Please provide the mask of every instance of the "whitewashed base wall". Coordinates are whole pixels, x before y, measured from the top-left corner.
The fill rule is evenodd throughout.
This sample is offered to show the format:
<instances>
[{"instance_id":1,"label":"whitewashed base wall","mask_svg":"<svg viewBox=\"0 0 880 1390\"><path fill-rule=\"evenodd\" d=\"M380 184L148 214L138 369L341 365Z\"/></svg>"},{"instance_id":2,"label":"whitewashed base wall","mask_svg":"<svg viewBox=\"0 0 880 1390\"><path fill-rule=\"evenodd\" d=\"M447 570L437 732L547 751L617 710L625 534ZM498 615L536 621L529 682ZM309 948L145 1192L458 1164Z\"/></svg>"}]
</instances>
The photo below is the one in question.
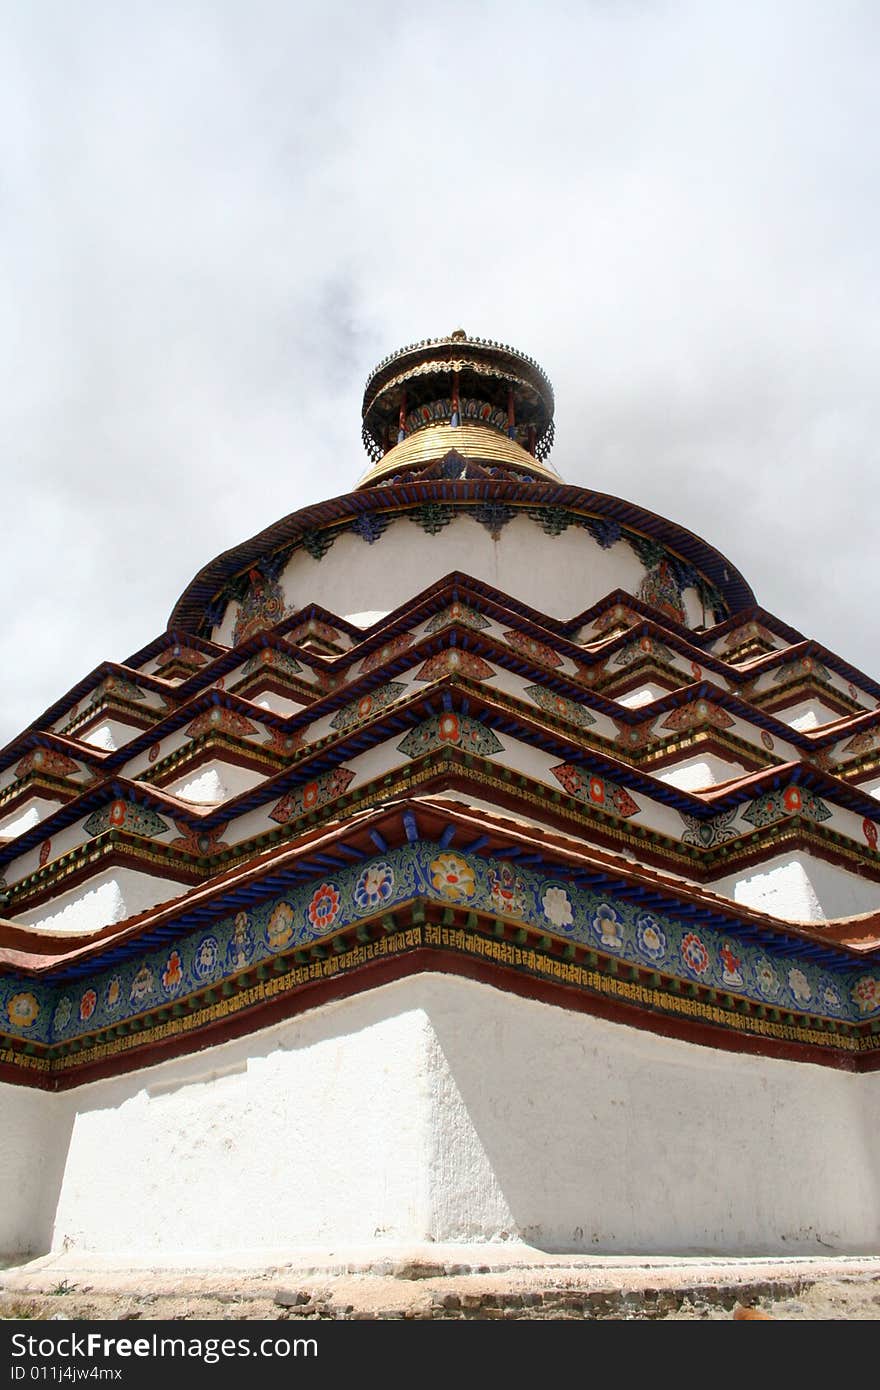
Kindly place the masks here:
<instances>
[{"instance_id":1,"label":"whitewashed base wall","mask_svg":"<svg viewBox=\"0 0 880 1390\"><path fill-rule=\"evenodd\" d=\"M75 1248L134 1258L190 1255L207 1263L251 1250L340 1250L348 1246L517 1240L555 1251L790 1253L880 1250L880 1077L710 1050L516 998L477 983L425 974L327 1007L247 1038L55 1097L8 1085L0 1087L0 1150L6 1194L0 1208L0 1251L9 1254Z\"/></svg>"}]
</instances>

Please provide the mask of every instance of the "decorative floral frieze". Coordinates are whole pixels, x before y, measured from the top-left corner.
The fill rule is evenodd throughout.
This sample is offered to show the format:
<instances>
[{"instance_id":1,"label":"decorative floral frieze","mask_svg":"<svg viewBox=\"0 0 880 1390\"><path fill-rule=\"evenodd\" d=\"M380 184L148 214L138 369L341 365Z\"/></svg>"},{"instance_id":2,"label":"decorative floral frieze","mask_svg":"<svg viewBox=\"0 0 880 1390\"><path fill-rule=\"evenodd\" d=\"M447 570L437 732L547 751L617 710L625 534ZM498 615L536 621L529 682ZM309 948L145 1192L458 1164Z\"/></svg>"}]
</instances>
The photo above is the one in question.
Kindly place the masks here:
<instances>
[{"instance_id":1,"label":"decorative floral frieze","mask_svg":"<svg viewBox=\"0 0 880 1390\"><path fill-rule=\"evenodd\" d=\"M842 753L861 754L872 751L880 746L880 731L876 727L861 731L845 744Z\"/></svg>"},{"instance_id":2,"label":"decorative floral frieze","mask_svg":"<svg viewBox=\"0 0 880 1390\"><path fill-rule=\"evenodd\" d=\"M495 541L499 539L503 529L513 518L516 514L515 509L498 502L490 501L475 507L470 513L476 521L486 529Z\"/></svg>"},{"instance_id":3,"label":"decorative floral frieze","mask_svg":"<svg viewBox=\"0 0 880 1390\"><path fill-rule=\"evenodd\" d=\"M439 679L448 674L458 674L478 681L482 681L494 676L495 672L492 666L476 654L457 648L448 648L436 653L425 662L416 674L415 679L421 681L431 681Z\"/></svg>"},{"instance_id":4,"label":"decorative floral frieze","mask_svg":"<svg viewBox=\"0 0 880 1390\"><path fill-rule=\"evenodd\" d=\"M311 618L296 627L285 635L287 641L294 645L303 643L311 637L317 638L329 644L336 644L339 639L339 633L336 628L321 620L315 618Z\"/></svg>"},{"instance_id":5,"label":"decorative floral frieze","mask_svg":"<svg viewBox=\"0 0 880 1390\"><path fill-rule=\"evenodd\" d=\"M256 726L243 715L224 706L216 705L198 715L188 726L185 731L187 737L194 739L210 733L221 733L235 738L244 739L257 732Z\"/></svg>"},{"instance_id":6,"label":"decorative floral frieze","mask_svg":"<svg viewBox=\"0 0 880 1390\"><path fill-rule=\"evenodd\" d=\"M96 704L107 697L112 696L125 701L138 702L145 701L146 695L140 687L130 680L117 674L108 674L95 689L89 698L91 704Z\"/></svg>"},{"instance_id":7,"label":"decorative floral frieze","mask_svg":"<svg viewBox=\"0 0 880 1390\"><path fill-rule=\"evenodd\" d=\"M618 732L616 742L623 749L630 753L640 752L656 741L656 735L654 731L654 721L649 719L633 724L615 718L614 722Z\"/></svg>"},{"instance_id":8,"label":"decorative floral frieze","mask_svg":"<svg viewBox=\"0 0 880 1390\"><path fill-rule=\"evenodd\" d=\"M564 763L551 768L551 773L571 796L596 808L611 812L618 817L627 818L639 812L641 808L622 786L576 765Z\"/></svg>"},{"instance_id":9,"label":"decorative floral frieze","mask_svg":"<svg viewBox=\"0 0 880 1390\"><path fill-rule=\"evenodd\" d=\"M660 727L680 732L708 725L724 730L734 726L735 721L720 705L708 700L700 699L680 706L669 713Z\"/></svg>"},{"instance_id":10,"label":"decorative floral frieze","mask_svg":"<svg viewBox=\"0 0 880 1390\"><path fill-rule=\"evenodd\" d=\"M46 747L38 747L29 751L15 767L15 777L22 779L32 773L36 773L61 778L68 778L81 770L77 762L58 750Z\"/></svg>"},{"instance_id":11,"label":"decorative floral frieze","mask_svg":"<svg viewBox=\"0 0 880 1390\"><path fill-rule=\"evenodd\" d=\"M302 748L306 743L305 731L301 729L289 732L283 729L275 728L270 731L270 735L261 746L269 751L288 757Z\"/></svg>"},{"instance_id":12,"label":"decorative floral frieze","mask_svg":"<svg viewBox=\"0 0 880 1390\"><path fill-rule=\"evenodd\" d=\"M345 678L341 672L328 670L321 668L317 668L313 673L316 682L318 687L322 693L332 692L340 688L345 682Z\"/></svg>"},{"instance_id":13,"label":"decorative floral frieze","mask_svg":"<svg viewBox=\"0 0 880 1390\"><path fill-rule=\"evenodd\" d=\"M454 508L446 504L437 502L426 502L406 514L407 518L419 525L426 534L433 535L437 534L451 523L455 514Z\"/></svg>"},{"instance_id":14,"label":"decorative floral frieze","mask_svg":"<svg viewBox=\"0 0 880 1390\"><path fill-rule=\"evenodd\" d=\"M152 838L162 834L169 830L169 824L150 808L126 799L118 799L94 811L83 823L83 828L88 836L95 837L110 830L124 830L143 837Z\"/></svg>"},{"instance_id":15,"label":"decorative floral frieze","mask_svg":"<svg viewBox=\"0 0 880 1390\"><path fill-rule=\"evenodd\" d=\"M237 645L256 632L273 627L283 620L286 612L283 592L278 578L254 568L248 573L246 589L242 595L233 633L233 645Z\"/></svg>"},{"instance_id":16,"label":"decorative floral frieze","mask_svg":"<svg viewBox=\"0 0 880 1390\"><path fill-rule=\"evenodd\" d=\"M454 602L436 614L425 627L426 634L432 635L454 624L477 631L484 630L492 624L478 611L461 602Z\"/></svg>"},{"instance_id":17,"label":"decorative floral frieze","mask_svg":"<svg viewBox=\"0 0 880 1390\"><path fill-rule=\"evenodd\" d=\"M566 509L553 506L546 506L540 508L530 509L528 514L533 521L537 523L546 534L557 537L571 526L577 524L578 519L576 515Z\"/></svg>"},{"instance_id":18,"label":"decorative floral frieze","mask_svg":"<svg viewBox=\"0 0 880 1390\"><path fill-rule=\"evenodd\" d=\"M546 713L565 720L578 727L585 728L595 724L596 720L590 710L580 703L557 694L540 685L531 685L524 688L524 693Z\"/></svg>"},{"instance_id":19,"label":"decorative floral frieze","mask_svg":"<svg viewBox=\"0 0 880 1390\"><path fill-rule=\"evenodd\" d=\"M679 812L686 828L682 836L682 843L698 846L704 849L710 849L736 838L741 832L734 825L739 808L735 806L722 812L703 818L697 817L684 812Z\"/></svg>"},{"instance_id":20,"label":"decorative floral frieze","mask_svg":"<svg viewBox=\"0 0 880 1390\"><path fill-rule=\"evenodd\" d=\"M476 878L474 870L468 860L459 854L450 851L439 854L429 863L430 885L438 895L453 903L468 902L474 898L476 891Z\"/></svg>"},{"instance_id":21,"label":"decorative floral frieze","mask_svg":"<svg viewBox=\"0 0 880 1390\"><path fill-rule=\"evenodd\" d=\"M650 657L668 664L674 660L674 655L671 649L659 639L644 634L642 637L624 645L613 659L613 665L625 667Z\"/></svg>"},{"instance_id":22,"label":"decorative floral frieze","mask_svg":"<svg viewBox=\"0 0 880 1390\"><path fill-rule=\"evenodd\" d=\"M156 667L157 673L161 673L165 667L173 664L193 669L198 669L206 663L207 659L204 653L195 648L178 643L174 643L161 651L156 658Z\"/></svg>"},{"instance_id":23,"label":"decorative floral frieze","mask_svg":"<svg viewBox=\"0 0 880 1390\"><path fill-rule=\"evenodd\" d=\"M768 649L774 649L775 645L772 633L762 625L756 622L750 622L738 626L730 631L724 639L723 648L729 652L748 643L757 643Z\"/></svg>"},{"instance_id":24,"label":"decorative floral frieze","mask_svg":"<svg viewBox=\"0 0 880 1390\"><path fill-rule=\"evenodd\" d=\"M178 837L170 842L170 847L197 857L207 857L229 848L222 838L228 826L228 822L224 822L209 829L204 829L197 826L189 826L185 821L175 820L174 824L178 832Z\"/></svg>"},{"instance_id":25,"label":"decorative floral frieze","mask_svg":"<svg viewBox=\"0 0 880 1390\"><path fill-rule=\"evenodd\" d=\"M759 828L770 825L790 815L802 815L816 822L828 820L833 813L824 802L807 788L792 785L787 788L769 792L751 801L742 812L742 819Z\"/></svg>"},{"instance_id":26,"label":"decorative floral frieze","mask_svg":"<svg viewBox=\"0 0 880 1390\"><path fill-rule=\"evenodd\" d=\"M405 632L399 634L371 653L363 660L360 670L362 674L366 674L405 651L413 644L414 638L411 633Z\"/></svg>"},{"instance_id":27,"label":"decorative floral frieze","mask_svg":"<svg viewBox=\"0 0 880 1390\"><path fill-rule=\"evenodd\" d=\"M259 671L270 671L289 676L295 676L303 671L300 663L288 653L271 646L267 646L252 655L242 668L242 675L247 676Z\"/></svg>"},{"instance_id":28,"label":"decorative floral frieze","mask_svg":"<svg viewBox=\"0 0 880 1390\"><path fill-rule=\"evenodd\" d=\"M384 515L365 512L351 522L350 529L369 545L375 543L384 532L391 518Z\"/></svg>"},{"instance_id":29,"label":"decorative floral frieze","mask_svg":"<svg viewBox=\"0 0 880 1390\"><path fill-rule=\"evenodd\" d=\"M303 533L300 542L301 546L313 559L320 561L329 550L335 539L335 532L327 529L323 530L311 530Z\"/></svg>"},{"instance_id":30,"label":"decorative floral frieze","mask_svg":"<svg viewBox=\"0 0 880 1390\"><path fill-rule=\"evenodd\" d=\"M865 1016L873 1014L880 1008L880 979L875 975L864 975L853 984L850 991L850 996L857 1007L861 1015Z\"/></svg>"},{"instance_id":31,"label":"decorative floral frieze","mask_svg":"<svg viewBox=\"0 0 880 1390\"><path fill-rule=\"evenodd\" d=\"M388 682L365 694L355 701L343 706L331 720L330 727L339 733L344 732L364 722L396 701L404 694L408 687L404 682Z\"/></svg>"},{"instance_id":32,"label":"decorative floral frieze","mask_svg":"<svg viewBox=\"0 0 880 1390\"><path fill-rule=\"evenodd\" d=\"M599 518L589 518L583 523L585 528L602 549L610 549L623 537L624 533L619 523L611 519Z\"/></svg>"},{"instance_id":33,"label":"decorative floral frieze","mask_svg":"<svg viewBox=\"0 0 880 1390\"><path fill-rule=\"evenodd\" d=\"M561 874L529 868L505 858L486 858L428 842L416 842L296 887L246 910L240 909L122 962L96 959L90 973L81 979L51 982L0 977L0 1011L7 1033L46 1044L89 1035L184 998L188 992L212 987L281 953L314 944L330 933L392 911L418 897L474 911L542 936L551 935L645 971L661 971L670 978L720 992L731 992L766 1008L806 1011L845 1023L880 1016L880 980L876 970L857 967L832 974L805 956L792 955L790 939L757 941L737 936L735 919L724 929L646 909L607 890L601 893L574 885Z\"/></svg>"},{"instance_id":34,"label":"decorative floral frieze","mask_svg":"<svg viewBox=\"0 0 880 1390\"><path fill-rule=\"evenodd\" d=\"M502 634L504 640L511 647L527 656L537 663L552 668L557 668L563 665L563 659L549 646L516 629L511 629Z\"/></svg>"},{"instance_id":35,"label":"decorative floral frieze","mask_svg":"<svg viewBox=\"0 0 880 1390\"><path fill-rule=\"evenodd\" d=\"M40 1005L34 993L28 992L18 992L10 996L6 1005L6 1015L14 1030L25 1033L29 1030L36 1021L40 1013Z\"/></svg>"},{"instance_id":36,"label":"decorative floral frieze","mask_svg":"<svg viewBox=\"0 0 880 1390\"><path fill-rule=\"evenodd\" d=\"M350 768L338 767L329 772L296 787L281 799L269 813L270 818L282 824L287 824L322 807L344 793L356 775Z\"/></svg>"},{"instance_id":37,"label":"decorative floral frieze","mask_svg":"<svg viewBox=\"0 0 880 1390\"><path fill-rule=\"evenodd\" d=\"M429 718L417 725L409 732L398 746L398 751L412 759L444 746L453 746L481 756L491 756L503 751L503 745L494 733L472 716L451 712Z\"/></svg>"},{"instance_id":38,"label":"decorative floral frieze","mask_svg":"<svg viewBox=\"0 0 880 1390\"><path fill-rule=\"evenodd\" d=\"M595 619L592 626L596 635L601 635L615 628L636 626L644 620L642 616L624 605L617 604L607 609Z\"/></svg>"},{"instance_id":39,"label":"decorative floral frieze","mask_svg":"<svg viewBox=\"0 0 880 1390\"><path fill-rule=\"evenodd\" d=\"M826 683L831 683L831 674L827 667L816 657L808 656L784 662L774 671L772 679L774 683L812 676Z\"/></svg>"},{"instance_id":40,"label":"decorative floral frieze","mask_svg":"<svg viewBox=\"0 0 880 1390\"><path fill-rule=\"evenodd\" d=\"M682 597L681 586L673 567L665 557L645 574L636 591L636 597L673 621L684 625L686 618Z\"/></svg>"}]
</instances>

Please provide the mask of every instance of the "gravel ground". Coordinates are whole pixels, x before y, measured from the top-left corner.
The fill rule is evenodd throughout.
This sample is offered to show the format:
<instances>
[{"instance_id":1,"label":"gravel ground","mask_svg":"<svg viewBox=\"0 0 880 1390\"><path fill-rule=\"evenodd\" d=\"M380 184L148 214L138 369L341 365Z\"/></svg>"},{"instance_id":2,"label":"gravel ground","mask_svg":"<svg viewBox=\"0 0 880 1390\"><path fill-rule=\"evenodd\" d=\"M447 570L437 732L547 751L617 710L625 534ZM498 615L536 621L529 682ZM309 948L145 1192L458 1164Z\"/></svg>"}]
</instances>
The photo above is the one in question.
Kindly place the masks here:
<instances>
[{"instance_id":1,"label":"gravel ground","mask_svg":"<svg viewBox=\"0 0 880 1390\"><path fill-rule=\"evenodd\" d=\"M653 1259L641 1260L553 1257L526 1250L507 1263L486 1264L455 1259L406 1257L359 1268L337 1263L204 1272L193 1268L132 1270L103 1265L79 1268L74 1258L40 1260L0 1272L0 1317L7 1319L235 1320L392 1319L467 1319L728 1320L746 1317L805 1320L876 1319L880 1314L880 1258L856 1258L788 1260Z\"/></svg>"}]
</instances>

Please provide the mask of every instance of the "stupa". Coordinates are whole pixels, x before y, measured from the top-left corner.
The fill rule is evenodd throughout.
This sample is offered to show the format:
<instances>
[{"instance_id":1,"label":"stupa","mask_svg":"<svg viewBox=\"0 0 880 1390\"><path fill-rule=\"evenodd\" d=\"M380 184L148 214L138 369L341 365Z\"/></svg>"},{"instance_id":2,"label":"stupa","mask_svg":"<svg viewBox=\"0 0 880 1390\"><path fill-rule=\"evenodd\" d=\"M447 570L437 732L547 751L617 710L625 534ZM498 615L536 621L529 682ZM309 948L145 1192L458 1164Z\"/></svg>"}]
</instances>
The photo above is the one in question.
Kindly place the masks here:
<instances>
[{"instance_id":1,"label":"stupa","mask_svg":"<svg viewBox=\"0 0 880 1390\"><path fill-rule=\"evenodd\" d=\"M744 577L714 546L638 505L562 481L551 465L554 395L543 369L518 350L459 332L394 352L369 376L362 409L369 468L353 492L296 511L203 567L173 607L167 631L123 662L108 661L79 681L0 754L1 954L0 1131L7 1199L0 1209L0 1251L74 1250L225 1261L240 1252L516 1241L554 1251L873 1251L880 1237L876 1063L880 1057L880 685L758 605Z\"/></svg>"}]
</instances>

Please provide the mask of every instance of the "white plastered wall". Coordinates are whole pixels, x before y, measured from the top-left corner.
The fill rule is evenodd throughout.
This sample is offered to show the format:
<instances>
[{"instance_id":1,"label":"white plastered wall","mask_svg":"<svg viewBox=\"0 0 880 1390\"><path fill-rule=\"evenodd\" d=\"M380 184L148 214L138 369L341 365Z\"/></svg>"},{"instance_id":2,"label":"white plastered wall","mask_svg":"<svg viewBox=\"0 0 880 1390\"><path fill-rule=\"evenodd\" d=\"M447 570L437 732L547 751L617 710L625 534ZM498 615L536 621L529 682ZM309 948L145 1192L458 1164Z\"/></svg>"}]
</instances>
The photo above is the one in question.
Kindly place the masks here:
<instances>
[{"instance_id":1,"label":"white plastered wall","mask_svg":"<svg viewBox=\"0 0 880 1390\"><path fill-rule=\"evenodd\" d=\"M92 933L110 924L121 921L159 903L170 901L188 890L186 886L175 881L117 866L90 877L76 887L29 910L16 914L15 922L52 933Z\"/></svg>"},{"instance_id":2,"label":"white plastered wall","mask_svg":"<svg viewBox=\"0 0 880 1390\"><path fill-rule=\"evenodd\" d=\"M549 536L528 518L516 517L507 524L496 541L475 519L460 515L435 535L427 535L407 517L391 523L379 541L370 546L354 534L341 534L320 562L301 549L293 554L281 577L285 603L295 609L312 602L362 624L376 621L452 571L463 571L553 617L570 618L617 587L635 593L646 571L628 545L621 542L604 551L585 530L573 527L558 536ZM229 644L238 604L230 604L221 626L215 630L215 640ZM352 575L358 576L353 590Z\"/></svg>"},{"instance_id":3,"label":"white plastered wall","mask_svg":"<svg viewBox=\"0 0 880 1390\"><path fill-rule=\"evenodd\" d=\"M830 863L805 852L796 851L763 861L752 870L743 870L708 884L712 890L737 902L790 921L818 921L855 915L874 910L880 906L880 886L873 880L861 877L836 864Z\"/></svg>"},{"instance_id":4,"label":"white plastered wall","mask_svg":"<svg viewBox=\"0 0 880 1390\"><path fill-rule=\"evenodd\" d=\"M106 718L97 724L78 731L74 736L82 743L98 749L112 751L122 748L141 731L139 727L111 718Z\"/></svg>"},{"instance_id":5,"label":"white plastered wall","mask_svg":"<svg viewBox=\"0 0 880 1390\"><path fill-rule=\"evenodd\" d=\"M285 717L302 712L304 702L293 700L274 691L262 691L258 693L251 693L247 698L253 703L261 708Z\"/></svg>"},{"instance_id":6,"label":"white plastered wall","mask_svg":"<svg viewBox=\"0 0 880 1390\"><path fill-rule=\"evenodd\" d=\"M2 1199L0 1203L0 1258L43 1251L50 1249L56 1202L67 1152L70 1107L59 1098L34 1089L0 1083L0 1161L3 1177Z\"/></svg>"},{"instance_id":7,"label":"white plastered wall","mask_svg":"<svg viewBox=\"0 0 880 1390\"><path fill-rule=\"evenodd\" d=\"M725 761L714 754L708 753L689 758L682 759L668 767L658 769L652 774L660 781L684 790L694 790L712 787L743 775L745 771L744 765Z\"/></svg>"},{"instance_id":8,"label":"white plastered wall","mask_svg":"<svg viewBox=\"0 0 880 1390\"><path fill-rule=\"evenodd\" d=\"M817 698L809 698L792 706L774 711L776 717L793 728L802 732L807 732L824 726L841 718L840 711L832 709Z\"/></svg>"},{"instance_id":9,"label":"white plastered wall","mask_svg":"<svg viewBox=\"0 0 880 1390\"><path fill-rule=\"evenodd\" d=\"M451 976L422 975L328 1006L246 1039L54 1097L12 1087L0 1087L0 1148L6 1179L24 1178L19 1208L0 1217L0 1248L42 1250L51 1225L54 1247L112 1252L119 1257L218 1260L251 1250L344 1250L347 1245L522 1240L550 1250L747 1253L877 1249L880 1244L878 1077L703 1048L518 998Z\"/></svg>"},{"instance_id":10,"label":"white plastered wall","mask_svg":"<svg viewBox=\"0 0 880 1390\"><path fill-rule=\"evenodd\" d=\"M266 773L216 759L199 766L165 788L169 794L180 799L203 804L212 804L221 802L243 793L264 780Z\"/></svg>"},{"instance_id":11,"label":"white plastered wall","mask_svg":"<svg viewBox=\"0 0 880 1390\"><path fill-rule=\"evenodd\" d=\"M630 709L640 708L653 702L669 693L668 689L657 684L649 682L623 695L616 697L618 704Z\"/></svg>"},{"instance_id":12,"label":"white plastered wall","mask_svg":"<svg viewBox=\"0 0 880 1390\"><path fill-rule=\"evenodd\" d=\"M11 839L23 834L51 814L60 809L63 803L39 797L33 797L0 820L0 838Z\"/></svg>"},{"instance_id":13,"label":"white plastered wall","mask_svg":"<svg viewBox=\"0 0 880 1390\"><path fill-rule=\"evenodd\" d=\"M880 1078L700 1047L505 995L486 986L434 977L425 982L434 1032L468 1121L467 1128L445 1126L433 1183L437 1239L474 1236L473 1192L456 1192L464 1145L481 1150L521 1239L546 1248L603 1251L782 1251L880 1247L880 1126L871 1114Z\"/></svg>"},{"instance_id":14,"label":"white plastered wall","mask_svg":"<svg viewBox=\"0 0 880 1390\"><path fill-rule=\"evenodd\" d=\"M416 996L378 991L313 1012L250 1037L120 1078L98 1082L58 1096L38 1096L64 1140L64 1180L36 1196L32 1226L36 1240L45 1226L45 1210L54 1212L53 1249L76 1248L133 1257L151 1252L171 1258L186 1254L207 1259L237 1250L333 1246L336 1242L405 1241L428 1228L428 1174L424 1162L431 1099L424 1066L426 1019ZM6 1086L0 1100L7 1114L31 1107L35 1092ZM34 1146L46 1144L45 1124Z\"/></svg>"}]
</instances>

